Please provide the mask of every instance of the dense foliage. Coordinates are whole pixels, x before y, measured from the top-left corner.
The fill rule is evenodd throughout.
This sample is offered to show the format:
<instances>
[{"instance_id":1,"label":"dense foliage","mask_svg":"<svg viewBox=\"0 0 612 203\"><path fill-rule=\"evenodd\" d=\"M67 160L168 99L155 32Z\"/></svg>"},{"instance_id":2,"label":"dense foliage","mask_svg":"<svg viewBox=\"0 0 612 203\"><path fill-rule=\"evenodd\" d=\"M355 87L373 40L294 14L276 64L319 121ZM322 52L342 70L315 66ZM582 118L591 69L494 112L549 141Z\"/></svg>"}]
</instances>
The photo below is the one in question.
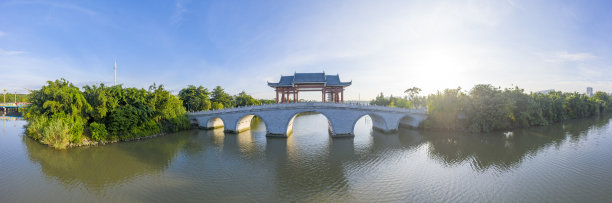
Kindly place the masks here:
<instances>
[{"instance_id":1,"label":"dense foliage","mask_svg":"<svg viewBox=\"0 0 612 203\"><path fill-rule=\"evenodd\" d=\"M375 99L370 101L370 105L387 106L391 107L408 108L412 108L413 106L410 100L406 97L403 98L399 97L393 97L392 95L388 98L386 98L382 92L375 98Z\"/></svg>"},{"instance_id":2,"label":"dense foliage","mask_svg":"<svg viewBox=\"0 0 612 203\"><path fill-rule=\"evenodd\" d=\"M475 132L484 132L534 126L541 126L570 119L584 118L600 114L612 109L612 105L607 94L603 92L598 92L592 97L577 93L551 92L547 94L532 93L528 94L518 87L503 90L489 85L476 85L468 93L462 92L460 88L454 89L447 89L427 97L428 118L424 123L425 128L452 130L465 130Z\"/></svg>"},{"instance_id":3,"label":"dense foliage","mask_svg":"<svg viewBox=\"0 0 612 203\"><path fill-rule=\"evenodd\" d=\"M200 111L209 110L211 107L211 102L209 98L210 92L205 88L201 86L196 87L193 85L189 85L188 87L181 90L178 95L181 100L183 100L183 104L185 108L189 111Z\"/></svg>"},{"instance_id":4,"label":"dense foliage","mask_svg":"<svg viewBox=\"0 0 612 203\"><path fill-rule=\"evenodd\" d=\"M5 103L26 102L28 101L27 94L15 94L10 92L6 92L0 96L0 102Z\"/></svg>"},{"instance_id":5,"label":"dense foliage","mask_svg":"<svg viewBox=\"0 0 612 203\"><path fill-rule=\"evenodd\" d=\"M182 101L161 86L152 85L149 90L133 88L124 88L120 85L107 87L103 84L90 86L85 86L83 92L64 79L54 81L48 81L47 85L29 95L29 100L32 104L27 108L25 116L29 123L26 130L28 135L41 142L57 148L64 148L71 143L77 144L82 142L82 136L87 133L93 141L109 141L128 140L165 132L170 132L188 128L190 124L185 114L186 112L182 105Z\"/></svg>"},{"instance_id":6,"label":"dense foliage","mask_svg":"<svg viewBox=\"0 0 612 203\"><path fill-rule=\"evenodd\" d=\"M32 104L26 109L25 117L29 122L26 132L28 135L41 142L57 148L65 148L69 142L76 143L81 142L87 115L92 109L81 91L75 86L63 79L54 82L48 81L47 85L36 91L32 91L29 96L29 100Z\"/></svg>"},{"instance_id":7,"label":"dense foliage","mask_svg":"<svg viewBox=\"0 0 612 203\"><path fill-rule=\"evenodd\" d=\"M193 85L189 85L188 87L181 90L178 95L181 100L183 100L183 106L189 111L199 111L214 110L226 108L257 105L275 103L275 100L258 99L260 100L255 99L250 95L243 91L236 95L232 96L219 86L215 87L211 93L205 88L201 86L196 87Z\"/></svg>"}]
</instances>

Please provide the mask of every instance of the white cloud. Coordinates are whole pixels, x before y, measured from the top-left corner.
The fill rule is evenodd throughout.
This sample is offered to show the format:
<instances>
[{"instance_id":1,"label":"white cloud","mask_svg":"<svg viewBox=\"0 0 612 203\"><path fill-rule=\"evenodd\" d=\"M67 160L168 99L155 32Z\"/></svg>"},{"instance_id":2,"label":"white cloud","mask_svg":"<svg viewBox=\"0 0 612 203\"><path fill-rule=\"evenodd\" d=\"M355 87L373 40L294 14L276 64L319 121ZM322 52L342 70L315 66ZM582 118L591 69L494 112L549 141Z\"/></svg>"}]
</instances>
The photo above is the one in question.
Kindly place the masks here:
<instances>
[{"instance_id":1,"label":"white cloud","mask_svg":"<svg viewBox=\"0 0 612 203\"><path fill-rule=\"evenodd\" d=\"M9 56L10 55L18 55L26 53L23 51L17 51L5 50L1 48L0 49L0 56L3 55ZM1 33L0 35L1 37Z\"/></svg>"},{"instance_id":2,"label":"white cloud","mask_svg":"<svg viewBox=\"0 0 612 203\"><path fill-rule=\"evenodd\" d=\"M559 52L556 54L559 59L566 61L582 61L589 60L595 58L595 56L589 53L569 53L566 51L564 52Z\"/></svg>"},{"instance_id":3,"label":"white cloud","mask_svg":"<svg viewBox=\"0 0 612 203\"><path fill-rule=\"evenodd\" d=\"M175 25L179 25L181 22L183 18L183 14L188 12L186 5L188 2L184 0L177 0L175 4L175 9L174 14L171 19L171 23Z\"/></svg>"},{"instance_id":4,"label":"white cloud","mask_svg":"<svg viewBox=\"0 0 612 203\"><path fill-rule=\"evenodd\" d=\"M582 62L597 58L596 57L596 56L590 53L585 52L577 53L571 53L567 51L557 51L557 52L538 54L545 62L554 63L578 62Z\"/></svg>"}]
</instances>

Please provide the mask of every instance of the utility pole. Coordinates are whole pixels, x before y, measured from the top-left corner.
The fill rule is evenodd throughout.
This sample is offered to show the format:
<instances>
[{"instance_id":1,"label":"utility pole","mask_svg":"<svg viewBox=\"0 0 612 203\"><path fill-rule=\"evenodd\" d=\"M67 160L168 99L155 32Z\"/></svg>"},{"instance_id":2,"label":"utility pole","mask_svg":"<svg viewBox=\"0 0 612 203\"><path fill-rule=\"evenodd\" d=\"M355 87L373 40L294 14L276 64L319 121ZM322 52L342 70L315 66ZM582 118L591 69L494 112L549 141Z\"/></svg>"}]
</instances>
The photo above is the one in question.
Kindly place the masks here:
<instances>
[{"instance_id":1,"label":"utility pole","mask_svg":"<svg viewBox=\"0 0 612 203\"><path fill-rule=\"evenodd\" d=\"M3 103L6 103L6 91L8 90L4 89L3 88L4 94L4 98Z\"/></svg>"},{"instance_id":2,"label":"utility pole","mask_svg":"<svg viewBox=\"0 0 612 203\"><path fill-rule=\"evenodd\" d=\"M17 103L16 98L16 90L14 93L15 96L14 97L15 105Z\"/></svg>"},{"instance_id":3,"label":"utility pole","mask_svg":"<svg viewBox=\"0 0 612 203\"><path fill-rule=\"evenodd\" d=\"M114 65L114 84L112 85L116 85L116 73L117 69L116 58L115 56Z\"/></svg>"}]
</instances>

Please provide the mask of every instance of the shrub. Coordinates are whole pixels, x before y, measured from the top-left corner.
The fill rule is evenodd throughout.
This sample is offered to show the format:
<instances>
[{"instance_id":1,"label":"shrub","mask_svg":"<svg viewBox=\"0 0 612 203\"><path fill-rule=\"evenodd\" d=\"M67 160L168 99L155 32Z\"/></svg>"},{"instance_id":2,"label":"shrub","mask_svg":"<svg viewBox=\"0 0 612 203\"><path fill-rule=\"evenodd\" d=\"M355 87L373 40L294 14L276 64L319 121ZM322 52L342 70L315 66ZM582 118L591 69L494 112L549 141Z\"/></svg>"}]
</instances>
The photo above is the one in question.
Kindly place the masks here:
<instances>
[{"instance_id":1,"label":"shrub","mask_svg":"<svg viewBox=\"0 0 612 203\"><path fill-rule=\"evenodd\" d=\"M30 136L31 137L35 140L39 140L42 138L42 134L48 119L44 116L39 116L32 118L26 127L26 135Z\"/></svg>"},{"instance_id":2,"label":"shrub","mask_svg":"<svg viewBox=\"0 0 612 203\"><path fill-rule=\"evenodd\" d=\"M108 133L105 125L102 123L101 123L94 122L90 124L91 137L94 141L98 141L98 142L107 140L107 137Z\"/></svg>"},{"instance_id":3,"label":"shrub","mask_svg":"<svg viewBox=\"0 0 612 203\"><path fill-rule=\"evenodd\" d=\"M70 135L70 142L73 143L80 143L82 140L82 136L84 131L85 125L85 121L82 117L78 116L64 116L63 118L62 116L62 121L68 126Z\"/></svg>"},{"instance_id":4,"label":"shrub","mask_svg":"<svg viewBox=\"0 0 612 203\"><path fill-rule=\"evenodd\" d=\"M57 149L65 149L70 142L70 138L72 137L70 133L70 129L69 125L63 122L62 119L57 118L48 120L47 124L42 131L41 142Z\"/></svg>"}]
</instances>

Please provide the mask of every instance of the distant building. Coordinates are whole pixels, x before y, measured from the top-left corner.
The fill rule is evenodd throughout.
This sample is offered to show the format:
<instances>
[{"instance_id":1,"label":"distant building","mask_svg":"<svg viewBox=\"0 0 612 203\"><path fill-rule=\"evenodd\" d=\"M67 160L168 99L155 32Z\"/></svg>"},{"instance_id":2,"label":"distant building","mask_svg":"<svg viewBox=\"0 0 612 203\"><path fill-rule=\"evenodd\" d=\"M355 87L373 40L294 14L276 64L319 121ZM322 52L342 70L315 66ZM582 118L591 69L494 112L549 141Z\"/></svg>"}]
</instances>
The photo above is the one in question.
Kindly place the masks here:
<instances>
[{"instance_id":1,"label":"distant building","mask_svg":"<svg viewBox=\"0 0 612 203\"><path fill-rule=\"evenodd\" d=\"M552 89L547 89L549 90L544 90L536 92L538 94L550 94L548 93L553 92L556 90Z\"/></svg>"},{"instance_id":2,"label":"distant building","mask_svg":"<svg viewBox=\"0 0 612 203\"><path fill-rule=\"evenodd\" d=\"M593 88L591 87L587 87L586 90L586 95L590 97L592 97L594 95L593 92Z\"/></svg>"}]
</instances>

